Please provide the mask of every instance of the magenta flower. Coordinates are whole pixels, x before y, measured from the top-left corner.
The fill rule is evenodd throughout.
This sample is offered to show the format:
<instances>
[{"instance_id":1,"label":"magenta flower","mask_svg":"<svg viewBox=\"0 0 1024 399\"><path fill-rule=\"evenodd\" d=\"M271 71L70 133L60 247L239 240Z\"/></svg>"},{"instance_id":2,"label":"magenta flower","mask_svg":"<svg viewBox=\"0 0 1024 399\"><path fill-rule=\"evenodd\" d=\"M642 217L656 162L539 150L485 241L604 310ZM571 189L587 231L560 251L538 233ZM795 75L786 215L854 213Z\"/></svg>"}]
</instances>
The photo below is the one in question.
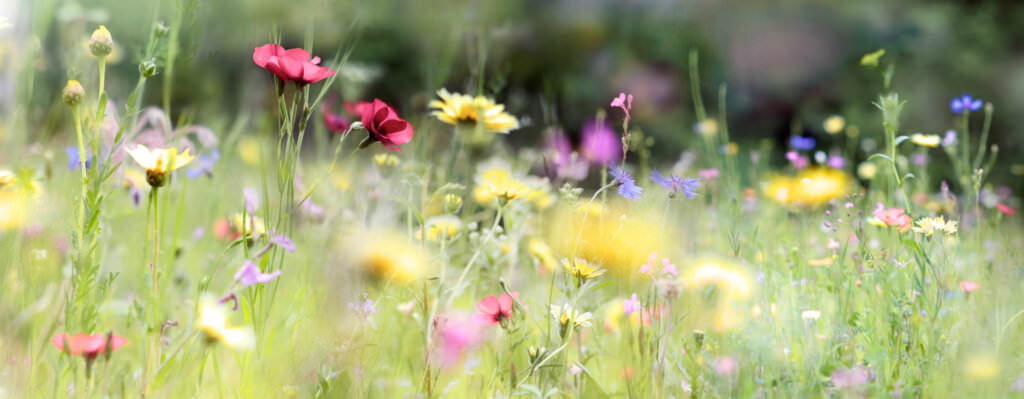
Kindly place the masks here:
<instances>
[{"instance_id":1,"label":"magenta flower","mask_svg":"<svg viewBox=\"0 0 1024 399\"><path fill-rule=\"evenodd\" d=\"M497 325L512 317L514 305L514 301L513 296L518 299L519 293L513 290L511 296L503 292L500 297L490 296L483 299L477 304L477 308L481 313L475 316L482 324Z\"/></svg>"},{"instance_id":2,"label":"magenta flower","mask_svg":"<svg viewBox=\"0 0 1024 399\"><path fill-rule=\"evenodd\" d=\"M461 319L456 319L444 317L438 317L435 321L435 325L438 325L438 333L441 346L441 362L443 366L448 367L455 365L464 352L476 346L481 341L481 325L476 318Z\"/></svg>"},{"instance_id":3,"label":"magenta flower","mask_svg":"<svg viewBox=\"0 0 1024 399\"><path fill-rule=\"evenodd\" d=\"M618 135L602 120L593 120L584 124L582 130L582 138L580 151L585 159L595 164L604 165L618 161L622 155L622 144Z\"/></svg>"},{"instance_id":4,"label":"magenta flower","mask_svg":"<svg viewBox=\"0 0 1024 399\"><path fill-rule=\"evenodd\" d=\"M625 114L625 123L629 122L631 118L630 112L632 107L633 95L631 94L628 95L624 93L620 92L618 96L613 99L610 105L613 107L621 108Z\"/></svg>"},{"instance_id":5,"label":"magenta flower","mask_svg":"<svg viewBox=\"0 0 1024 399\"><path fill-rule=\"evenodd\" d=\"M589 166L585 159L584 159L574 152L568 136L562 130L554 130L547 140L545 152L550 159L551 163L554 168L554 176L560 179L565 179L577 181L585 179L588 173Z\"/></svg>"},{"instance_id":6,"label":"magenta flower","mask_svg":"<svg viewBox=\"0 0 1024 399\"><path fill-rule=\"evenodd\" d=\"M267 283L273 281L281 274L281 269L271 273L263 273L255 264L250 261L246 261L243 267L235 274L234 278L236 282L240 283L244 288L258 283Z\"/></svg>"}]
</instances>

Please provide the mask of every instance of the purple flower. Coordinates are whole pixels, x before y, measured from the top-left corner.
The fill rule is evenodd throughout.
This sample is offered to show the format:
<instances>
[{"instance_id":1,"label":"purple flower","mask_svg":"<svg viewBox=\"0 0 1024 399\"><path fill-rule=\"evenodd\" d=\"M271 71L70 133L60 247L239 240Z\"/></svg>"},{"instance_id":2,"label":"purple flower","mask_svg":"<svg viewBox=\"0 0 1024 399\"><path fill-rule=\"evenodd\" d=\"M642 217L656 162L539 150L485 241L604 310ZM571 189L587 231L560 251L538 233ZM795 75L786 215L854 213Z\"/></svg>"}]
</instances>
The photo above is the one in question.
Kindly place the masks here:
<instances>
[{"instance_id":1,"label":"purple flower","mask_svg":"<svg viewBox=\"0 0 1024 399\"><path fill-rule=\"evenodd\" d=\"M357 302L349 304L349 309L356 313L365 318L375 314L376 312L376 308L374 302L370 299L364 294L363 299Z\"/></svg>"},{"instance_id":2,"label":"purple flower","mask_svg":"<svg viewBox=\"0 0 1024 399\"><path fill-rule=\"evenodd\" d=\"M186 176L190 179L195 179L204 175L208 177L213 177L213 168L219 159L219 152L217 149L213 149L209 154L200 155L196 161L194 166L186 171Z\"/></svg>"},{"instance_id":3,"label":"purple flower","mask_svg":"<svg viewBox=\"0 0 1024 399\"><path fill-rule=\"evenodd\" d=\"M828 166L837 169L841 169L845 167L846 163L845 159L839 155L832 155L828 157L827 162Z\"/></svg>"},{"instance_id":4,"label":"purple flower","mask_svg":"<svg viewBox=\"0 0 1024 399\"><path fill-rule=\"evenodd\" d=\"M585 179L588 173L589 166L586 160L581 158L578 154L574 153L568 136L562 130L554 130L546 142L546 152L551 158L551 162L554 167L554 176L560 179L565 179L577 181Z\"/></svg>"},{"instance_id":5,"label":"purple flower","mask_svg":"<svg viewBox=\"0 0 1024 399\"><path fill-rule=\"evenodd\" d=\"M805 150L805 151L813 149L817 143L813 137L795 136L790 137L790 146L798 150Z\"/></svg>"},{"instance_id":6,"label":"purple flower","mask_svg":"<svg viewBox=\"0 0 1024 399\"><path fill-rule=\"evenodd\" d=\"M249 188L243 189L244 204L246 211L250 215L255 214L259 208L259 195L255 189Z\"/></svg>"},{"instance_id":7,"label":"purple flower","mask_svg":"<svg viewBox=\"0 0 1024 399\"><path fill-rule=\"evenodd\" d=\"M614 180L613 182L619 184L618 192L622 197L633 200L638 200L643 191L642 187L637 186L633 177L627 172L614 164L609 164L609 172Z\"/></svg>"},{"instance_id":8,"label":"purple flower","mask_svg":"<svg viewBox=\"0 0 1024 399\"><path fill-rule=\"evenodd\" d=\"M957 140L957 136L956 131L952 130L948 130L945 135L941 143L942 147L950 147L956 144Z\"/></svg>"},{"instance_id":9,"label":"purple flower","mask_svg":"<svg viewBox=\"0 0 1024 399\"><path fill-rule=\"evenodd\" d=\"M951 100L950 107L953 113L959 114L963 114L968 111L978 111L982 107L982 103L981 99L976 99L966 94L964 94L958 97L955 97Z\"/></svg>"},{"instance_id":10,"label":"purple flower","mask_svg":"<svg viewBox=\"0 0 1024 399\"><path fill-rule=\"evenodd\" d=\"M585 159L596 164L602 165L618 161L622 155L621 141L617 134L602 120L593 120L584 124L582 130L581 153Z\"/></svg>"},{"instance_id":11,"label":"purple flower","mask_svg":"<svg viewBox=\"0 0 1024 399\"><path fill-rule=\"evenodd\" d=\"M281 234L277 234L270 237L270 243L284 249L289 252L294 252L296 248L291 240L287 237Z\"/></svg>"},{"instance_id":12,"label":"purple flower","mask_svg":"<svg viewBox=\"0 0 1024 399\"><path fill-rule=\"evenodd\" d=\"M246 261L243 267L235 274L234 279L244 287L259 283L265 283L273 281L281 274L281 269L271 273L263 273L255 264L250 261Z\"/></svg>"},{"instance_id":13,"label":"purple flower","mask_svg":"<svg viewBox=\"0 0 1024 399\"><path fill-rule=\"evenodd\" d=\"M671 191L670 196L674 197L680 190L688 199L692 199L698 195L696 191L701 185L699 178L684 178L674 175L666 178L658 170L652 170L651 180L660 186Z\"/></svg>"},{"instance_id":14,"label":"purple flower","mask_svg":"<svg viewBox=\"0 0 1024 399\"><path fill-rule=\"evenodd\" d=\"M923 153L917 153L912 155L911 159L913 164L919 166L923 166L927 164L928 162L928 158L927 154Z\"/></svg>"},{"instance_id":15,"label":"purple flower","mask_svg":"<svg viewBox=\"0 0 1024 399\"><path fill-rule=\"evenodd\" d=\"M630 299L626 299L623 304L625 316L629 316L633 313L642 311L642 306L639 301L637 293L633 293Z\"/></svg>"},{"instance_id":16,"label":"purple flower","mask_svg":"<svg viewBox=\"0 0 1024 399\"><path fill-rule=\"evenodd\" d=\"M78 148L73 146L65 148L66 154L69 160L68 163L68 169L72 171L78 170L81 166L81 161ZM86 159L85 164L86 169L89 169L91 166L91 155L88 155Z\"/></svg>"}]
</instances>

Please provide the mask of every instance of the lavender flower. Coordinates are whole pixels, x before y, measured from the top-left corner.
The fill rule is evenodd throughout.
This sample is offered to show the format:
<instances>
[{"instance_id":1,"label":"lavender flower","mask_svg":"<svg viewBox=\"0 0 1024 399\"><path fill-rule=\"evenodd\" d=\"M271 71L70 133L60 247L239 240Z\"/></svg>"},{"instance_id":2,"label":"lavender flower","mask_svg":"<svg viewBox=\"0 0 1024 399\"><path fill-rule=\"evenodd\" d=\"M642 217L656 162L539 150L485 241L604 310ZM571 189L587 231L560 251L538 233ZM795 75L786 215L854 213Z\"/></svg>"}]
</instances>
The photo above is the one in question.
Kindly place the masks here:
<instances>
[{"instance_id":1,"label":"lavender flower","mask_svg":"<svg viewBox=\"0 0 1024 399\"><path fill-rule=\"evenodd\" d=\"M956 131L952 130L948 130L945 135L941 143L942 147L950 147L956 144L957 140L957 136Z\"/></svg>"},{"instance_id":2,"label":"lavender flower","mask_svg":"<svg viewBox=\"0 0 1024 399\"><path fill-rule=\"evenodd\" d=\"M270 243L284 249L289 252L294 252L296 248L291 240L286 236L281 234L277 234L270 237Z\"/></svg>"},{"instance_id":3,"label":"lavender flower","mask_svg":"<svg viewBox=\"0 0 1024 399\"><path fill-rule=\"evenodd\" d=\"M631 298L625 300L623 304L624 312L625 316L629 316L633 313L642 311L642 306L639 301L637 293L633 293Z\"/></svg>"},{"instance_id":4,"label":"lavender flower","mask_svg":"<svg viewBox=\"0 0 1024 399\"><path fill-rule=\"evenodd\" d=\"M254 189L250 188L243 189L244 205L247 212L251 215L255 214L259 208L259 195Z\"/></svg>"},{"instance_id":5,"label":"lavender flower","mask_svg":"<svg viewBox=\"0 0 1024 399\"><path fill-rule=\"evenodd\" d=\"M585 179L588 173L589 166L586 160L582 158L572 150L571 144L567 135L560 130L555 130L548 138L546 142L546 152L551 158L551 162L554 167L554 176L560 179L565 179L577 181Z\"/></svg>"},{"instance_id":6,"label":"lavender flower","mask_svg":"<svg viewBox=\"0 0 1024 399\"><path fill-rule=\"evenodd\" d=\"M816 140L812 137L796 136L792 136L790 139L790 146L798 150L803 150L808 151L814 148L816 144Z\"/></svg>"},{"instance_id":7,"label":"lavender flower","mask_svg":"<svg viewBox=\"0 0 1024 399\"><path fill-rule=\"evenodd\" d=\"M627 172L614 164L609 164L609 172L612 176L614 180L613 182L619 184L618 192L622 197L633 200L638 200L643 191L642 187L637 186L633 177Z\"/></svg>"},{"instance_id":8,"label":"lavender flower","mask_svg":"<svg viewBox=\"0 0 1024 399\"><path fill-rule=\"evenodd\" d=\"M982 100L973 98L966 94L951 99L950 107L953 113L959 114L963 114L969 111L978 111L982 106Z\"/></svg>"},{"instance_id":9,"label":"lavender flower","mask_svg":"<svg viewBox=\"0 0 1024 399\"><path fill-rule=\"evenodd\" d=\"M72 171L78 170L81 166L81 161L78 148L73 146L71 147L67 147L65 151L68 158L68 169ZM91 155L87 155L85 163L86 170L91 167Z\"/></svg>"},{"instance_id":10,"label":"lavender flower","mask_svg":"<svg viewBox=\"0 0 1024 399\"><path fill-rule=\"evenodd\" d=\"M622 155L621 141L615 131L602 120L593 120L583 125L582 132L581 153L585 159L596 164L606 164L618 161Z\"/></svg>"},{"instance_id":11,"label":"lavender flower","mask_svg":"<svg viewBox=\"0 0 1024 399\"><path fill-rule=\"evenodd\" d=\"M830 155L827 160L827 165L833 168L837 169L841 169L845 167L846 163L845 159L840 155Z\"/></svg>"},{"instance_id":12,"label":"lavender flower","mask_svg":"<svg viewBox=\"0 0 1024 399\"><path fill-rule=\"evenodd\" d=\"M250 261L246 261L243 267L235 274L234 279L244 287L259 283L265 283L273 281L281 274L281 269L271 273L263 273L255 264Z\"/></svg>"},{"instance_id":13,"label":"lavender flower","mask_svg":"<svg viewBox=\"0 0 1024 399\"><path fill-rule=\"evenodd\" d=\"M684 178L674 175L666 178L658 170L652 170L651 181L666 189L671 190L670 197L673 197L681 191L689 200L699 195L696 191L701 185L699 178Z\"/></svg>"},{"instance_id":14,"label":"lavender flower","mask_svg":"<svg viewBox=\"0 0 1024 399\"><path fill-rule=\"evenodd\" d=\"M213 149L210 153L201 155L197 159L194 166L186 171L186 176L190 179L195 179L204 175L208 177L212 177L213 168L219 159L219 152L217 149Z\"/></svg>"}]
</instances>

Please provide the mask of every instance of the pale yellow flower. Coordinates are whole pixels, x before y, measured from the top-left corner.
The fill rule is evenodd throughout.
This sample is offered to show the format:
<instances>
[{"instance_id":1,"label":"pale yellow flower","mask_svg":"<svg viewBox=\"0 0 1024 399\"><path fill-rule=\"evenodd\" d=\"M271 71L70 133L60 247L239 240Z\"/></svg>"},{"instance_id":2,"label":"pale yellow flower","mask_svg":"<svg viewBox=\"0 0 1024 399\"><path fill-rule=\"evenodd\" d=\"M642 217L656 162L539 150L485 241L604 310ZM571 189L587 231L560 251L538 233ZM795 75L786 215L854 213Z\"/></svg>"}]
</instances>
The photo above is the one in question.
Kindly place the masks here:
<instances>
[{"instance_id":1,"label":"pale yellow flower","mask_svg":"<svg viewBox=\"0 0 1024 399\"><path fill-rule=\"evenodd\" d=\"M587 260L580 258L574 258L573 260L563 259L562 262L563 266L568 273L576 278L578 281L583 282L597 277L604 274L604 270L590 264Z\"/></svg>"},{"instance_id":2,"label":"pale yellow flower","mask_svg":"<svg viewBox=\"0 0 1024 399\"><path fill-rule=\"evenodd\" d=\"M163 185L167 174L183 167L195 159L187 149L179 154L175 148L160 148L152 150L141 144L137 144L135 148L126 149L126 152L134 159L137 164L146 169L147 175L147 182L154 187L159 187Z\"/></svg>"},{"instance_id":3,"label":"pale yellow flower","mask_svg":"<svg viewBox=\"0 0 1024 399\"><path fill-rule=\"evenodd\" d=\"M264 221L260 217L249 214L237 213L232 216L233 225L237 228L242 237L247 237L251 234L254 238L266 235L266 229Z\"/></svg>"},{"instance_id":4,"label":"pale yellow flower","mask_svg":"<svg viewBox=\"0 0 1024 399\"><path fill-rule=\"evenodd\" d=\"M910 139L913 143L921 146L930 147L937 147L941 143L941 139L939 135L929 135L917 133L912 135Z\"/></svg>"},{"instance_id":5,"label":"pale yellow flower","mask_svg":"<svg viewBox=\"0 0 1024 399\"><path fill-rule=\"evenodd\" d=\"M947 221L941 215L936 217L925 217L918 220L913 228L913 231L923 234L929 237L933 236L936 231L948 235L953 235L957 233L958 229L956 221Z\"/></svg>"},{"instance_id":6,"label":"pale yellow flower","mask_svg":"<svg viewBox=\"0 0 1024 399\"><path fill-rule=\"evenodd\" d=\"M529 187L511 176L510 172L504 169L498 168L494 168L485 170L477 176L477 185L473 192L474 197L477 202L483 205L488 205L495 204L496 198L499 204L503 204L523 197L531 193L531 189Z\"/></svg>"},{"instance_id":7,"label":"pale yellow flower","mask_svg":"<svg viewBox=\"0 0 1024 399\"><path fill-rule=\"evenodd\" d=\"M457 93L451 93L444 89L440 89L437 93L441 100L432 100L428 106L435 111L431 113L442 122L454 125L467 124L481 124L487 132L508 134L511 130L519 129L519 123L517 119L505 111L503 105L497 104L492 99L482 96L473 96Z\"/></svg>"},{"instance_id":8,"label":"pale yellow flower","mask_svg":"<svg viewBox=\"0 0 1024 399\"><path fill-rule=\"evenodd\" d=\"M0 232L19 228L25 222L28 205L28 201L22 193L16 190L0 190Z\"/></svg>"},{"instance_id":9,"label":"pale yellow flower","mask_svg":"<svg viewBox=\"0 0 1024 399\"><path fill-rule=\"evenodd\" d=\"M12 184L16 181L16 175L12 171L6 170L0 170L0 188L2 188Z\"/></svg>"},{"instance_id":10,"label":"pale yellow flower","mask_svg":"<svg viewBox=\"0 0 1024 399\"><path fill-rule=\"evenodd\" d=\"M857 169L857 173L859 177L866 180L870 180L877 176L878 169L877 165L870 161L867 161L860 164Z\"/></svg>"},{"instance_id":11,"label":"pale yellow flower","mask_svg":"<svg viewBox=\"0 0 1024 399\"><path fill-rule=\"evenodd\" d=\"M701 121L696 124L695 129L698 134L702 136L708 137L716 135L718 132L718 122L714 119L709 118Z\"/></svg>"},{"instance_id":12,"label":"pale yellow flower","mask_svg":"<svg viewBox=\"0 0 1024 399\"><path fill-rule=\"evenodd\" d=\"M228 324L227 315L223 306L216 304L211 300L204 300L199 309L199 318L197 322L197 326L205 335L208 342L221 342L234 349L246 350L251 348L254 342L253 334L249 329L243 328L232 327Z\"/></svg>"},{"instance_id":13,"label":"pale yellow flower","mask_svg":"<svg viewBox=\"0 0 1024 399\"><path fill-rule=\"evenodd\" d=\"M353 240L345 246L346 258L351 259L353 264L362 270L369 277L380 280L385 280L401 284L406 284L414 282L427 274L428 261L430 257L419 245L412 242L400 233L388 230L367 232L348 239Z\"/></svg>"},{"instance_id":14,"label":"pale yellow flower","mask_svg":"<svg viewBox=\"0 0 1024 399\"><path fill-rule=\"evenodd\" d=\"M817 167L813 167L802 170L795 176L776 176L770 179L764 186L764 192L770 198L783 205L797 205L805 207L814 208L822 206L849 193L853 186L852 179L844 172L837 169Z\"/></svg>"},{"instance_id":15,"label":"pale yellow flower","mask_svg":"<svg viewBox=\"0 0 1024 399\"><path fill-rule=\"evenodd\" d=\"M424 228L416 230L416 237L419 241L423 239L423 230L427 231L426 232L427 241L439 241L439 239L448 240L455 236L463 227L463 223L458 217L450 215L434 216L427 219Z\"/></svg>"},{"instance_id":16,"label":"pale yellow flower","mask_svg":"<svg viewBox=\"0 0 1024 399\"><path fill-rule=\"evenodd\" d=\"M554 269L558 263L551 248L542 239L534 238L529 241L528 248L529 253L538 263L542 267L549 272Z\"/></svg>"},{"instance_id":17,"label":"pale yellow flower","mask_svg":"<svg viewBox=\"0 0 1024 399\"><path fill-rule=\"evenodd\" d=\"M823 123L823 128L827 133L832 134L837 134L842 132L845 127L846 122L842 116L836 115L832 115L825 119Z\"/></svg>"}]
</instances>

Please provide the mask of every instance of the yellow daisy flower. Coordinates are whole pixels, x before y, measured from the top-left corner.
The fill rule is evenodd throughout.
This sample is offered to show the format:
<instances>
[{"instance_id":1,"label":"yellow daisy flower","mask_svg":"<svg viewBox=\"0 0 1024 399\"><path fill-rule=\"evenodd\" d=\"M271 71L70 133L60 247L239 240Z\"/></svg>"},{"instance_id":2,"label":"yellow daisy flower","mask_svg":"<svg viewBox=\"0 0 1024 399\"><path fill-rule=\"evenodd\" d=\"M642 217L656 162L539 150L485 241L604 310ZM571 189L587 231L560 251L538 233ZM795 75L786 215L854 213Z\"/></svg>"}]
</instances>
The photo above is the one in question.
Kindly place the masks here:
<instances>
[{"instance_id":1,"label":"yellow daisy flower","mask_svg":"<svg viewBox=\"0 0 1024 399\"><path fill-rule=\"evenodd\" d=\"M941 216L936 217L927 217L919 219L916 223L917 225L912 228L915 232L923 234L929 237L933 236L936 231L948 235L952 235L956 234L958 229L956 221L947 221Z\"/></svg>"},{"instance_id":2,"label":"yellow daisy flower","mask_svg":"<svg viewBox=\"0 0 1024 399\"><path fill-rule=\"evenodd\" d=\"M941 143L941 139L939 135L929 135L917 133L910 136L910 140L915 144L926 147L937 147Z\"/></svg>"},{"instance_id":3,"label":"yellow daisy flower","mask_svg":"<svg viewBox=\"0 0 1024 399\"><path fill-rule=\"evenodd\" d=\"M797 205L812 208L816 208L826 204L832 200L844 196L852 189L852 181L846 173L838 169L815 167L802 170L795 176L776 176L768 181L764 189L766 195L777 202L784 205Z\"/></svg>"},{"instance_id":4,"label":"yellow daisy flower","mask_svg":"<svg viewBox=\"0 0 1024 399\"><path fill-rule=\"evenodd\" d=\"M163 185L167 174L183 167L191 162L194 158L187 149L179 154L175 148L164 149L160 148L152 150L143 145L139 144L133 149L126 149L126 152L142 167L147 171L147 182L153 187L159 187Z\"/></svg>"},{"instance_id":5,"label":"yellow daisy flower","mask_svg":"<svg viewBox=\"0 0 1024 399\"><path fill-rule=\"evenodd\" d=\"M519 123L517 119L505 111L504 106L496 103L492 99L482 96L473 96L457 93L451 93L444 89L440 89L437 93L441 100L432 100L428 106L435 110L431 113L441 121L452 125L469 124L482 126L487 132L507 134L511 131L519 128Z\"/></svg>"},{"instance_id":6,"label":"yellow daisy flower","mask_svg":"<svg viewBox=\"0 0 1024 399\"><path fill-rule=\"evenodd\" d=\"M604 270L592 265L584 259L580 258L574 258L573 260L563 259L562 264L566 271L576 278L581 283L604 274Z\"/></svg>"},{"instance_id":7,"label":"yellow daisy flower","mask_svg":"<svg viewBox=\"0 0 1024 399\"><path fill-rule=\"evenodd\" d=\"M245 350L252 347L254 340L252 332L245 328L230 327L227 321L227 315L222 306L216 304L209 300L204 300L199 309L199 318L197 322L197 326L205 335L209 343L222 342L233 349L238 349Z\"/></svg>"},{"instance_id":8,"label":"yellow daisy flower","mask_svg":"<svg viewBox=\"0 0 1024 399\"><path fill-rule=\"evenodd\" d=\"M463 223L458 217L450 215L442 215L429 218L426 221L424 229L417 229L415 234L418 240L423 240L423 230L426 230L426 236L428 241L448 240L454 237L463 227Z\"/></svg>"}]
</instances>

